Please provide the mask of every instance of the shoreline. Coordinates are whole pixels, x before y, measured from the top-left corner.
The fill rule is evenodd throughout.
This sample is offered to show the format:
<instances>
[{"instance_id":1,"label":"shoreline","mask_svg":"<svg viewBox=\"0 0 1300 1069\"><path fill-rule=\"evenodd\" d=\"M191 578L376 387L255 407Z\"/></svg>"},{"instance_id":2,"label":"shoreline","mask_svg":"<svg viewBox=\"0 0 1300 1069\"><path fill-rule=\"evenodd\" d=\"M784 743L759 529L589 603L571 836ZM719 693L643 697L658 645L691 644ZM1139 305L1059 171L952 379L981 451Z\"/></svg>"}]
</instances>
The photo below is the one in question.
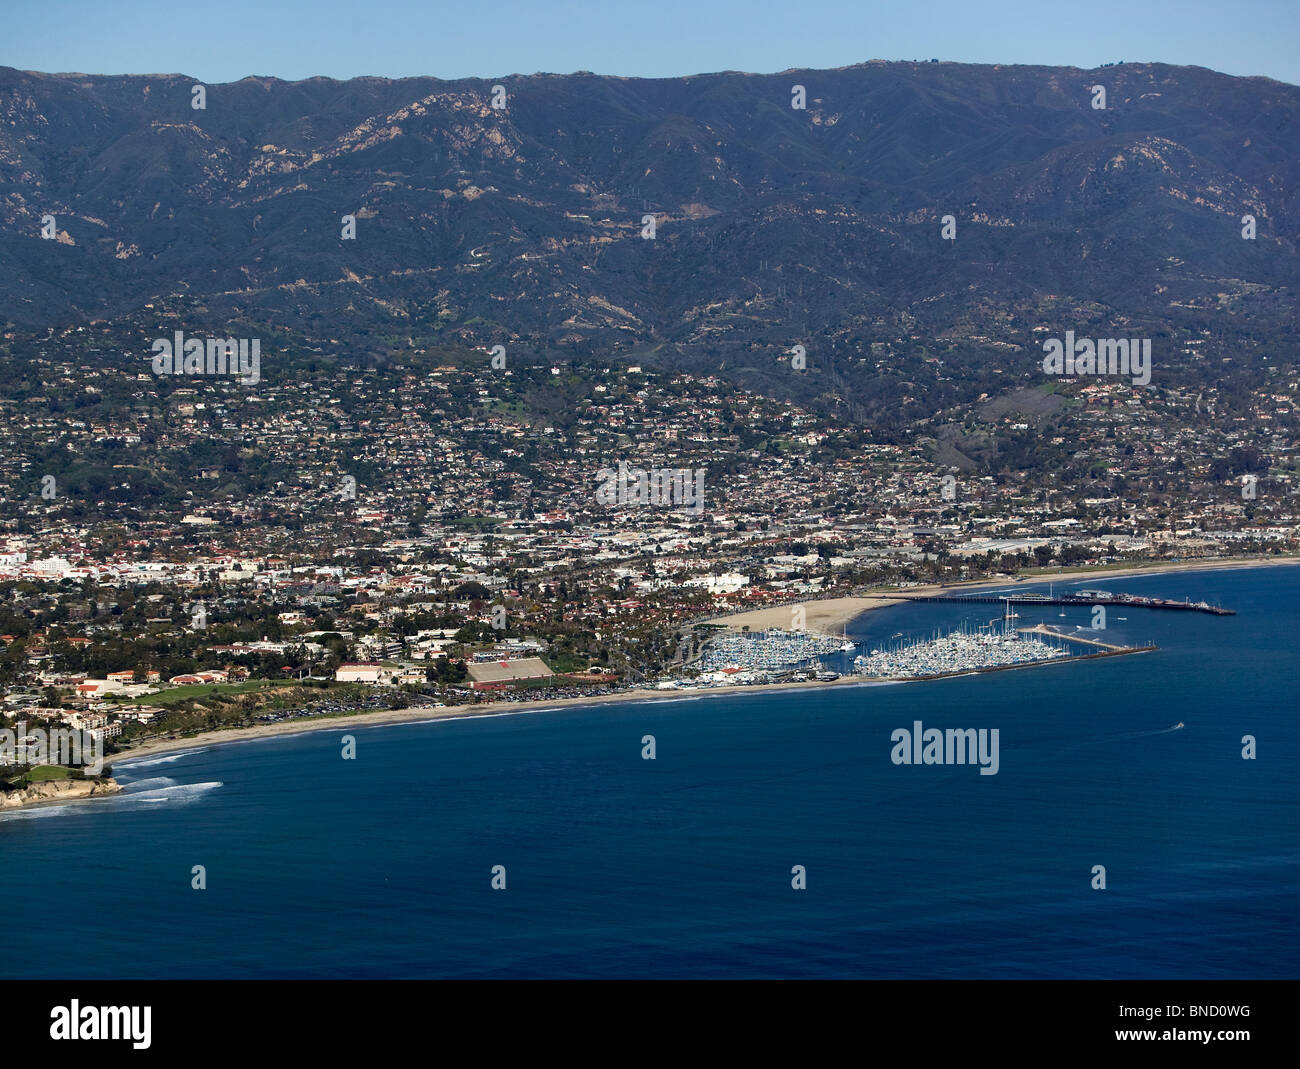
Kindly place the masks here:
<instances>
[{"instance_id":1,"label":"shoreline","mask_svg":"<svg viewBox=\"0 0 1300 1069\"><path fill-rule=\"evenodd\" d=\"M948 584L926 584L902 589L909 595L927 596L957 591L970 591L1092 579L1099 581L1138 575L1158 575L1197 571L1268 567L1300 564L1300 557L1284 557L1275 559L1251 557L1220 560L1200 560L1185 562L1158 562L1108 569L1071 569L1044 575L1030 575L1021 580L1015 577L999 580L977 579ZM791 626L791 610L801 606L805 609L805 629L831 634L869 612L907 603L884 594L869 593L858 596L850 596L814 601L797 601L709 618L704 623L721 625L736 631L747 625L752 631Z\"/></svg>"},{"instance_id":2,"label":"shoreline","mask_svg":"<svg viewBox=\"0 0 1300 1069\"><path fill-rule=\"evenodd\" d=\"M4 812L36 806L80 800L116 794L122 791L122 786L110 776L89 779L49 781L32 784L24 788L0 794L0 812Z\"/></svg>"},{"instance_id":3,"label":"shoreline","mask_svg":"<svg viewBox=\"0 0 1300 1069\"><path fill-rule=\"evenodd\" d=\"M144 758L172 752L339 729L345 731L355 727L374 727L413 722L426 722L556 712L587 706L677 702L712 696L724 696L842 686L847 684L874 685L904 681L863 679L859 677L843 676L836 680L754 684L682 690L638 689L606 695L516 702L500 702L440 707L428 706L308 719L242 728L224 728L172 739L152 740L138 747L105 757L105 765L116 771Z\"/></svg>"},{"instance_id":4,"label":"shoreline","mask_svg":"<svg viewBox=\"0 0 1300 1069\"><path fill-rule=\"evenodd\" d=\"M467 719L490 716L522 715L599 705L618 705L652 701L681 701L701 698L851 686L876 686L928 681L949 676L920 677L906 680L873 680L855 676L842 676L837 680L772 683L684 690L639 688L614 694L573 698L386 710L238 728L224 728L172 739L153 740L124 752L105 756L105 764L117 769L146 758L172 752L316 732L416 722ZM1159 562L1111 571L1078 570L1025 579L1025 584L1097 577L1111 577L1293 564L1300 564L1300 558L1275 560L1251 558L1234 561L1200 561L1170 564ZM853 611L843 619L845 624L875 609L909 603L880 597L828 599L837 603L836 612ZM1004 581L978 580L945 586L931 585L906 589L917 594L962 588L1001 587L1016 583L1016 579ZM799 602L716 619L733 621L763 613L778 612L787 622L791 608ZM874 603L854 609L853 602ZM1029 667L1036 665L998 667Z\"/></svg>"}]
</instances>

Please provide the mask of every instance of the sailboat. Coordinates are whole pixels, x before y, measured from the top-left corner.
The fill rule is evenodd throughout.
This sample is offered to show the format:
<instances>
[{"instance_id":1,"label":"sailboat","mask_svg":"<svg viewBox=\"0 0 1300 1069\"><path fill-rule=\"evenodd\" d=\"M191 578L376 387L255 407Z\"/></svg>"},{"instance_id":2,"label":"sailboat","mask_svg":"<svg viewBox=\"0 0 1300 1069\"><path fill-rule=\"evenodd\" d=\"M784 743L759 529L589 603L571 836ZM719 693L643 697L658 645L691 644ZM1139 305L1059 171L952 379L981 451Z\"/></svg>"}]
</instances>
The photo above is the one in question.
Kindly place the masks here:
<instances>
[{"instance_id":1,"label":"sailboat","mask_svg":"<svg viewBox=\"0 0 1300 1069\"><path fill-rule=\"evenodd\" d=\"M843 641L840 647L840 652L851 652L857 648L856 643L847 640L846 625L842 625L842 637Z\"/></svg>"}]
</instances>

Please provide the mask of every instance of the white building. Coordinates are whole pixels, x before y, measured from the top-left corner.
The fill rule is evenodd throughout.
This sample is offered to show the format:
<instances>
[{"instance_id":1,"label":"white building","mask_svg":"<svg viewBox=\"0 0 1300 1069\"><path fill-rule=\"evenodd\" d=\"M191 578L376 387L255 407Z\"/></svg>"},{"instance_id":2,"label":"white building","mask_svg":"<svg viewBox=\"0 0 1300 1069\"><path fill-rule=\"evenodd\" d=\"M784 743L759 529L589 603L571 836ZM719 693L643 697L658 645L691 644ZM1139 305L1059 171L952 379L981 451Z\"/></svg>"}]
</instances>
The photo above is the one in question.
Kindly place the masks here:
<instances>
[{"instance_id":1,"label":"white building","mask_svg":"<svg viewBox=\"0 0 1300 1069\"><path fill-rule=\"evenodd\" d=\"M339 682L348 682L374 684L385 682L389 676L390 672L377 662L342 663L336 671L335 679Z\"/></svg>"}]
</instances>

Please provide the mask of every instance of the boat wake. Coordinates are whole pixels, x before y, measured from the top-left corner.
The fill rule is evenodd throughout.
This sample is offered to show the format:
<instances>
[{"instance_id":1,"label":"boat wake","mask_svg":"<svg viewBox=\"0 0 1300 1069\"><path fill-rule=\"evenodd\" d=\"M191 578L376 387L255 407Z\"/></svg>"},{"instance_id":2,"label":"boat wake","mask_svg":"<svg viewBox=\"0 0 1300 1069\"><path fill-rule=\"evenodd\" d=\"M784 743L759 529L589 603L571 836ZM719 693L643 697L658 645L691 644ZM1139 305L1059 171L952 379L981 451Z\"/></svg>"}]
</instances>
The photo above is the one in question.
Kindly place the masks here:
<instances>
[{"instance_id":1,"label":"boat wake","mask_svg":"<svg viewBox=\"0 0 1300 1069\"><path fill-rule=\"evenodd\" d=\"M1174 732L1183 729L1185 725L1181 721L1176 724L1165 728L1138 732L1129 733L1119 736L1120 739L1133 739L1158 736Z\"/></svg>"},{"instance_id":2,"label":"boat wake","mask_svg":"<svg viewBox=\"0 0 1300 1069\"><path fill-rule=\"evenodd\" d=\"M1119 733L1094 740L1094 744L1103 744L1129 741L1160 736L1182 729L1183 724L1181 723L1165 728L1141 731Z\"/></svg>"},{"instance_id":3,"label":"boat wake","mask_svg":"<svg viewBox=\"0 0 1300 1069\"><path fill-rule=\"evenodd\" d=\"M1073 754L1085 749L1100 746L1109 746L1158 737L1180 730L1185 726L1181 723L1165 728L1140 731L1119 732L1081 741L1054 751L1050 756L1057 757Z\"/></svg>"}]
</instances>

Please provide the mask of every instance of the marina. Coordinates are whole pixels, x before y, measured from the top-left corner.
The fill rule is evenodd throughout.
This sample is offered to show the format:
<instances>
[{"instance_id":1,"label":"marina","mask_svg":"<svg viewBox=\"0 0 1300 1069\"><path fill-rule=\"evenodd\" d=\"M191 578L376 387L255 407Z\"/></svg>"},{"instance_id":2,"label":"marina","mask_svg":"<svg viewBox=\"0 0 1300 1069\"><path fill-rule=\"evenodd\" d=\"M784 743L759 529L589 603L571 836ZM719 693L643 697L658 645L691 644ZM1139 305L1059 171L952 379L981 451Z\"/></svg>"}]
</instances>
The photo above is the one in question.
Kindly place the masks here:
<instances>
[{"instance_id":1,"label":"marina","mask_svg":"<svg viewBox=\"0 0 1300 1069\"><path fill-rule=\"evenodd\" d=\"M696 665L702 673L728 672L735 673L783 673L807 664L822 656L852 650L853 644L843 637L810 632L770 629L762 632L720 635L708 641Z\"/></svg>"},{"instance_id":2,"label":"marina","mask_svg":"<svg viewBox=\"0 0 1300 1069\"><path fill-rule=\"evenodd\" d=\"M1070 657L1068 649L1040 638L1023 638L1018 632L997 633L981 630L960 629L944 636L891 649L872 650L869 655L855 658L854 672L867 678L899 680L932 678L960 673L1034 664Z\"/></svg>"},{"instance_id":3,"label":"marina","mask_svg":"<svg viewBox=\"0 0 1300 1069\"><path fill-rule=\"evenodd\" d=\"M870 679L907 680L931 679L974 672L988 672L1062 661L1152 651L1155 645L1125 646L1104 642L1097 638L1062 632L1043 623L1020 629L1014 628L1012 621L1018 618L1007 603L1002 621L1002 630L996 630L997 620L973 629L964 626L943 636L890 648L872 649L868 655L855 658L853 673ZM1075 645L1091 652L1076 652Z\"/></svg>"},{"instance_id":4,"label":"marina","mask_svg":"<svg viewBox=\"0 0 1300 1069\"><path fill-rule=\"evenodd\" d=\"M1069 632L1043 622L1018 628L1021 616L1014 607L1062 602L1029 595L1018 597L908 597L904 600L988 603L1002 604L1002 615L979 625L965 624L943 635L936 630L928 639L910 640L898 632L852 659L851 676L868 680L912 681L1156 650L1154 645L1123 646L1101 640L1105 630L1078 627ZM720 634L708 640L692 666L698 673L693 683L684 679L661 682L660 687L710 686L837 679L840 673L829 669L820 659L852 653L858 646L846 636L771 628L763 631Z\"/></svg>"}]
</instances>

